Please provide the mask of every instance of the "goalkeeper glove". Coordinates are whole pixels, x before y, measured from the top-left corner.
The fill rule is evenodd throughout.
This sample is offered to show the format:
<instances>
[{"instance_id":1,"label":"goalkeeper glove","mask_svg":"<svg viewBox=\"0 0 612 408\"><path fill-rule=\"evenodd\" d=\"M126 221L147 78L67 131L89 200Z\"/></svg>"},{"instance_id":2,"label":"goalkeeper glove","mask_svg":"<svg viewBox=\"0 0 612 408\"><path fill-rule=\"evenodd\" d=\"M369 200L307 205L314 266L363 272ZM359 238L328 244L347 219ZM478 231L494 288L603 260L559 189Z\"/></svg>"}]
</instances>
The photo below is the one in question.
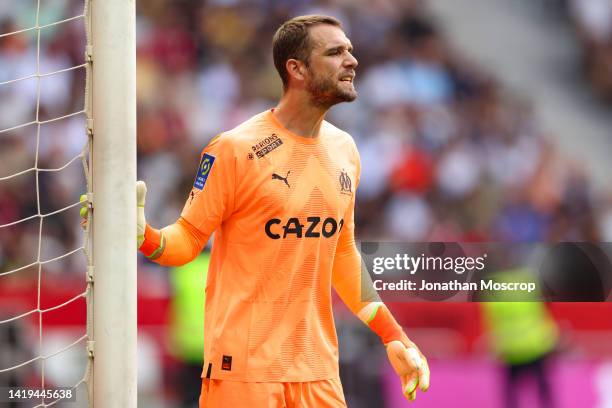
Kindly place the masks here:
<instances>
[{"instance_id":1,"label":"goalkeeper glove","mask_svg":"<svg viewBox=\"0 0 612 408\"><path fill-rule=\"evenodd\" d=\"M137 248L141 250L148 258L154 258L160 254L163 250L164 239L160 232L151 228L147 225L144 210L146 198L147 188L144 181L137 181L136 185L137 205ZM80 211L80 215L82 219L81 224L84 229L87 227L88 218L88 210L87 195L84 194L79 197L82 204Z\"/></svg>"},{"instance_id":2,"label":"goalkeeper glove","mask_svg":"<svg viewBox=\"0 0 612 408\"><path fill-rule=\"evenodd\" d=\"M136 182L137 202L137 248L141 247L145 238L146 221L145 216L144 209L146 198L147 188L145 182L141 180Z\"/></svg>"},{"instance_id":3,"label":"goalkeeper glove","mask_svg":"<svg viewBox=\"0 0 612 408\"><path fill-rule=\"evenodd\" d=\"M79 212L82 219L81 220L81 226L84 230L87 228L88 218L88 207L87 196L86 194L82 194L79 200L81 204L81 207Z\"/></svg>"},{"instance_id":4,"label":"goalkeeper glove","mask_svg":"<svg viewBox=\"0 0 612 408\"><path fill-rule=\"evenodd\" d=\"M405 335L402 341L396 340L389 342L386 346L387 356L395 372L400 378L404 397L411 401L415 400L416 396L417 387L423 392L429 389L430 373L427 361L416 345L409 340Z\"/></svg>"},{"instance_id":5,"label":"goalkeeper glove","mask_svg":"<svg viewBox=\"0 0 612 408\"><path fill-rule=\"evenodd\" d=\"M143 255L150 259L155 259L159 257L165 248L165 240L163 235L160 230L151 228L146 222L144 210L147 188L145 182L140 180L136 182L137 202L137 247Z\"/></svg>"},{"instance_id":6,"label":"goalkeeper glove","mask_svg":"<svg viewBox=\"0 0 612 408\"><path fill-rule=\"evenodd\" d=\"M427 391L430 384L430 370L426 359L415 344L408 338L401 327L395 320L386 306L381 302L371 302L358 313L358 317L372 329L381 339L386 348L388 358L394 370L400 378L402 386L402 392L405 398L412 402L416 397L417 386L422 391Z\"/></svg>"}]
</instances>

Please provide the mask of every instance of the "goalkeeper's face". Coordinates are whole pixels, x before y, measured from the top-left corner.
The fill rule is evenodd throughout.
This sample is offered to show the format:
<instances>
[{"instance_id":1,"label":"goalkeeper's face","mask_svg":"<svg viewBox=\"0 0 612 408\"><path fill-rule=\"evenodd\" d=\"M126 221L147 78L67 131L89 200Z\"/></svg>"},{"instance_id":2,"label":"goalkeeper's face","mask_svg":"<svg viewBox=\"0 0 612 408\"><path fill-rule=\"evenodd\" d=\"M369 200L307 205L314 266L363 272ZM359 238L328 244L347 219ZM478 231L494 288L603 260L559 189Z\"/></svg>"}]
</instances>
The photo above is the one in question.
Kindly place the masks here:
<instances>
[{"instance_id":1,"label":"goalkeeper's face","mask_svg":"<svg viewBox=\"0 0 612 408\"><path fill-rule=\"evenodd\" d=\"M306 88L310 94L312 102L317 106L328 108L340 102L349 102L355 100L357 96L357 92L354 87L355 69L358 63L356 59L352 54L353 48L350 41L339 27L328 25L318 25L310 28L309 32L312 49L307 63Z\"/></svg>"}]
</instances>

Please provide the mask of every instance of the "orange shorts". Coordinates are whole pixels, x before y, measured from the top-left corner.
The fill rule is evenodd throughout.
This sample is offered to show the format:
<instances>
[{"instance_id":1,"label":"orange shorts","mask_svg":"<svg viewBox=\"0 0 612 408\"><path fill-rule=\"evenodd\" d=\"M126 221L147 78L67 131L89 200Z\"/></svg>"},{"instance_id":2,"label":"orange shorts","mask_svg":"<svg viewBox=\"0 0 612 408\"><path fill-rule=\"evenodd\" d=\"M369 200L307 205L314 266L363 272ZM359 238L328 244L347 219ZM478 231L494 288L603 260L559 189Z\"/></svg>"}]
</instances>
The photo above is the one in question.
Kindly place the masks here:
<instances>
[{"instance_id":1,"label":"orange shorts","mask_svg":"<svg viewBox=\"0 0 612 408\"><path fill-rule=\"evenodd\" d=\"M246 408L347 408L341 384L339 379L321 380L322 381L285 383L273 382L265 383L228 381L203 378L202 387L199 403L199 408L223 408L227 407Z\"/></svg>"}]
</instances>

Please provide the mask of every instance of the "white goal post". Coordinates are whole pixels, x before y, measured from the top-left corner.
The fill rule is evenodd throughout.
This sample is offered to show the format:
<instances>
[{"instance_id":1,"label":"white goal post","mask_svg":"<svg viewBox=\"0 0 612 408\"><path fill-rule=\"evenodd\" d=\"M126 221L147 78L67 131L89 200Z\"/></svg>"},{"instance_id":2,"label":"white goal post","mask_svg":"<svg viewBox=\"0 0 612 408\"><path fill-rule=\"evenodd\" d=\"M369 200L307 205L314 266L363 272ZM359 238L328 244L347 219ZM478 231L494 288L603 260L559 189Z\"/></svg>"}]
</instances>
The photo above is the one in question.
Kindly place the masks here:
<instances>
[{"instance_id":1,"label":"white goal post","mask_svg":"<svg viewBox=\"0 0 612 408\"><path fill-rule=\"evenodd\" d=\"M135 408L137 400L137 368L136 345L137 340L136 287L136 154L136 67L135 0L103 0L91 2L91 46L87 49L91 57L92 85L89 109L93 120L88 122L92 139L91 155L93 211L93 336L90 346L93 357L93 408Z\"/></svg>"}]
</instances>

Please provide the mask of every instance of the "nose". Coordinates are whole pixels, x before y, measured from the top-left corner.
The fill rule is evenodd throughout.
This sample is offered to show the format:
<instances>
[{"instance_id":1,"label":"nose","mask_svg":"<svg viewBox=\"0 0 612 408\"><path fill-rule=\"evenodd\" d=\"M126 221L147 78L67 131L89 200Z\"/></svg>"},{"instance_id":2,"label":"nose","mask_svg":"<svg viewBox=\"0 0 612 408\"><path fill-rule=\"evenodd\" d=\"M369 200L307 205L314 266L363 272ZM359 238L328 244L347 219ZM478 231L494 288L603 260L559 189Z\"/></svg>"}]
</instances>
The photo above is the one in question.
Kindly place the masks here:
<instances>
[{"instance_id":1,"label":"nose","mask_svg":"<svg viewBox=\"0 0 612 408\"><path fill-rule=\"evenodd\" d=\"M358 61L354 56L354 55L349 52L347 52L347 57L344 62L344 66L348 68L353 68L357 67L358 63Z\"/></svg>"}]
</instances>

